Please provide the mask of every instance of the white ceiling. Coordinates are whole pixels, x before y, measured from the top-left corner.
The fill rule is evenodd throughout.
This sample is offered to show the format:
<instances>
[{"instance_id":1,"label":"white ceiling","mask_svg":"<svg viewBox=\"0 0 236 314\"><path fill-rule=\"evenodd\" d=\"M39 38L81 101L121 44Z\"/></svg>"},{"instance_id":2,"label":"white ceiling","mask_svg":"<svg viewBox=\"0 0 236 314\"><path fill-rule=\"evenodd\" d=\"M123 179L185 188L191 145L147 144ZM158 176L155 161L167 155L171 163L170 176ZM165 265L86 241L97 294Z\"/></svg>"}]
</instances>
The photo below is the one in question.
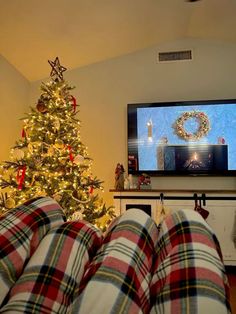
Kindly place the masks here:
<instances>
[{"instance_id":1,"label":"white ceiling","mask_svg":"<svg viewBox=\"0 0 236 314\"><path fill-rule=\"evenodd\" d=\"M201 0L191 3L184 0L41 0L0 0L0 54L30 81L36 80L48 77L51 69L47 59L54 60L57 55L63 65L71 69L130 53L168 41L185 38L211 39L236 43L236 0Z\"/></svg>"}]
</instances>

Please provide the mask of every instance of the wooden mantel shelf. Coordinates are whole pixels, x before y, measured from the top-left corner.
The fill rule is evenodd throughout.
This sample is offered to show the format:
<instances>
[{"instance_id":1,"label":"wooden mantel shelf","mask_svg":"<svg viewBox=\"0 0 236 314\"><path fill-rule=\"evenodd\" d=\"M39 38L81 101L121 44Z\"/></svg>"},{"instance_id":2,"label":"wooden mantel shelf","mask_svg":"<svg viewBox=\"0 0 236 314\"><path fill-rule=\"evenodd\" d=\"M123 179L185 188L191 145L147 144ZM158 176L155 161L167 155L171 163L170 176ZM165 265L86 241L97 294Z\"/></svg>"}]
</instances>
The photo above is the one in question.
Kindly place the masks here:
<instances>
[{"instance_id":1,"label":"wooden mantel shelf","mask_svg":"<svg viewBox=\"0 0 236 314\"><path fill-rule=\"evenodd\" d=\"M201 190L195 189L196 190L184 189L127 189L121 190L111 189L108 191L115 193L124 193L122 192L128 193L132 193L136 192L143 193L196 193L203 194L201 193L210 194L236 194L236 190L204 190L206 189Z\"/></svg>"}]
</instances>

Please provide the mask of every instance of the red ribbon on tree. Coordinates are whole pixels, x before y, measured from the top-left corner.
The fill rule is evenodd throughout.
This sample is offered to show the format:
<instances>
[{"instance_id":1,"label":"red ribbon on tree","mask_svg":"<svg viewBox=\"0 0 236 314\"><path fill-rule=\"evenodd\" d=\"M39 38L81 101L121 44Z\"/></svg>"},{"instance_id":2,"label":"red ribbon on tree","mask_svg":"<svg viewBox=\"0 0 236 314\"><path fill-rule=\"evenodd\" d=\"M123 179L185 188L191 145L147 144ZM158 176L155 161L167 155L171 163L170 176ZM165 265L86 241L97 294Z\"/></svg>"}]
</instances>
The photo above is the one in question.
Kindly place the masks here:
<instances>
[{"instance_id":1,"label":"red ribbon on tree","mask_svg":"<svg viewBox=\"0 0 236 314\"><path fill-rule=\"evenodd\" d=\"M91 184L89 188L89 194L92 194L94 190L93 182L94 182L92 178L90 177L89 176L90 184Z\"/></svg>"},{"instance_id":2,"label":"red ribbon on tree","mask_svg":"<svg viewBox=\"0 0 236 314\"><path fill-rule=\"evenodd\" d=\"M24 128L23 127L21 134L22 138L26 137L26 133Z\"/></svg>"},{"instance_id":3,"label":"red ribbon on tree","mask_svg":"<svg viewBox=\"0 0 236 314\"><path fill-rule=\"evenodd\" d=\"M68 147L69 153L69 157L71 162L75 161L74 160L74 157L72 153L72 149L70 145L66 146Z\"/></svg>"},{"instance_id":4,"label":"red ribbon on tree","mask_svg":"<svg viewBox=\"0 0 236 314\"><path fill-rule=\"evenodd\" d=\"M72 103L73 109L75 113L76 110L76 105L77 107L76 98L75 97L71 95Z\"/></svg>"},{"instance_id":5,"label":"red ribbon on tree","mask_svg":"<svg viewBox=\"0 0 236 314\"><path fill-rule=\"evenodd\" d=\"M24 180L26 171L26 165L21 165L23 166L19 166L16 178L17 180L18 186L18 190L22 190Z\"/></svg>"}]
</instances>

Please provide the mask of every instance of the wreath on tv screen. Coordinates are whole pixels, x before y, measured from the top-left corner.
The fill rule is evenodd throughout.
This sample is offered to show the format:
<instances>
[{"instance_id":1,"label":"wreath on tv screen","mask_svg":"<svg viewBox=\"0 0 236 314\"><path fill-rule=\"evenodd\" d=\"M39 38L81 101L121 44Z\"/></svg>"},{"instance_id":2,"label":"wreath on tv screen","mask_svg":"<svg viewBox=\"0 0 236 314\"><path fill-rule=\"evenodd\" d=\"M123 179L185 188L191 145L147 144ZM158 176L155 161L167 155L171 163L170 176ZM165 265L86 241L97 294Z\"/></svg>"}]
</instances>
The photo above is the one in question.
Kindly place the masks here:
<instances>
[{"instance_id":1,"label":"wreath on tv screen","mask_svg":"<svg viewBox=\"0 0 236 314\"><path fill-rule=\"evenodd\" d=\"M197 141L203 137L207 135L210 129L210 124L209 120L207 116L204 112L192 111L188 111L190 112L185 112L178 118L177 119L174 125L175 132L178 136L186 141ZM184 125L187 120L192 118L196 119L198 122L198 127L196 131L196 132L191 133L186 131Z\"/></svg>"}]
</instances>

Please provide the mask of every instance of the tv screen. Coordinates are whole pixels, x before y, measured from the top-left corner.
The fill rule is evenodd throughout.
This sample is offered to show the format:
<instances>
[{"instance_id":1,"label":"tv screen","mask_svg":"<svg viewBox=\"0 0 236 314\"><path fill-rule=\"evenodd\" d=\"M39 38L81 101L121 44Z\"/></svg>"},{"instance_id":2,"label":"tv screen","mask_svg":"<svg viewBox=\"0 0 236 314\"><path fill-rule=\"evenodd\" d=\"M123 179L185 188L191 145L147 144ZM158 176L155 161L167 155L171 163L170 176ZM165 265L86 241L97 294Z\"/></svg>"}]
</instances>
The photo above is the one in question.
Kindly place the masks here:
<instances>
[{"instance_id":1,"label":"tv screen","mask_svg":"<svg viewBox=\"0 0 236 314\"><path fill-rule=\"evenodd\" d=\"M145 173L153 176L165 175L236 175L236 100L226 100L188 101L133 104L128 104L128 173L137 175Z\"/></svg>"}]
</instances>

